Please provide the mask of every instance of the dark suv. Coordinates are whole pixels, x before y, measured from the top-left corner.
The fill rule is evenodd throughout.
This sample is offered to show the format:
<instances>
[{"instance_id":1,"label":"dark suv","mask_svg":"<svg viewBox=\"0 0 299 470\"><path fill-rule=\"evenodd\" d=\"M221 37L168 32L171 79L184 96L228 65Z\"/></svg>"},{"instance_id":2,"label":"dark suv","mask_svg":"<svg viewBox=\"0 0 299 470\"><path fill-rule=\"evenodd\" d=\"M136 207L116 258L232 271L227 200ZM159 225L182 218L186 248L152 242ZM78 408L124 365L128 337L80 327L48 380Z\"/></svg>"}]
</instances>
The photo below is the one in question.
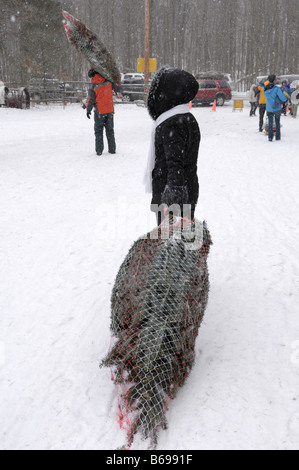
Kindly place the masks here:
<instances>
[{"instance_id":1,"label":"dark suv","mask_svg":"<svg viewBox=\"0 0 299 470\"><path fill-rule=\"evenodd\" d=\"M193 102L194 106L201 104L209 104L213 103L216 98L216 106L223 106L226 101L230 101L232 98L232 93L231 88L229 84L226 80L220 79L198 79L199 86L199 90Z\"/></svg>"},{"instance_id":2,"label":"dark suv","mask_svg":"<svg viewBox=\"0 0 299 470\"><path fill-rule=\"evenodd\" d=\"M126 74L122 82L120 91L123 97L123 102L132 102L140 100L144 100L144 78L142 74Z\"/></svg>"}]
</instances>

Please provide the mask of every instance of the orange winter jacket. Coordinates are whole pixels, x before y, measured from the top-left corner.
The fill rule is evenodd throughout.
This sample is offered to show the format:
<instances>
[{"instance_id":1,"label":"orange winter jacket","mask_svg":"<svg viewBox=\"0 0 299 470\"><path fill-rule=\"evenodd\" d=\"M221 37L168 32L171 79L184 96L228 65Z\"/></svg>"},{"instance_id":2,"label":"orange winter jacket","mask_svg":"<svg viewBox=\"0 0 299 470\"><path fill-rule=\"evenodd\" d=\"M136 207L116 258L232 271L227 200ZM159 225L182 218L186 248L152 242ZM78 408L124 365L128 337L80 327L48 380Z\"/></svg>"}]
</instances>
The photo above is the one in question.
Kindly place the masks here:
<instances>
[{"instance_id":1,"label":"orange winter jacket","mask_svg":"<svg viewBox=\"0 0 299 470\"><path fill-rule=\"evenodd\" d=\"M87 112L91 112L95 106L100 114L108 114L114 112L113 101L112 87L112 83L106 80L100 74L96 74L92 81L92 85L89 90L87 104Z\"/></svg>"},{"instance_id":2,"label":"orange winter jacket","mask_svg":"<svg viewBox=\"0 0 299 470\"><path fill-rule=\"evenodd\" d=\"M264 96L265 87L270 83L267 79L263 85L260 84L258 87L258 89L260 92L259 104L267 104L267 99L265 95Z\"/></svg>"}]
</instances>

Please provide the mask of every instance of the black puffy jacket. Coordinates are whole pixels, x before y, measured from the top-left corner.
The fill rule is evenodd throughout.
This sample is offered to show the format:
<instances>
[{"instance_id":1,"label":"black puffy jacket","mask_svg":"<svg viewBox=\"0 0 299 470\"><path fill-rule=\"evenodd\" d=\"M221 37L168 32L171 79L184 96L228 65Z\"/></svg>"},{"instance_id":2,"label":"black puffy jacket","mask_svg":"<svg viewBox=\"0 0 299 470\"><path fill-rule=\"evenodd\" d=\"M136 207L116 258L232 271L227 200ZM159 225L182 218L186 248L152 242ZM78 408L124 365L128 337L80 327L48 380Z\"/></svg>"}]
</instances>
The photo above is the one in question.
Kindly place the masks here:
<instances>
[{"instance_id":1,"label":"black puffy jacket","mask_svg":"<svg viewBox=\"0 0 299 470\"><path fill-rule=\"evenodd\" d=\"M176 204L183 208L183 204L190 204L193 211L198 201L199 187L197 173L197 164L200 141L200 130L197 122L192 113L187 113L171 117L157 127L155 137L155 150L156 156L155 167L153 171L153 193L152 204L158 205L165 204L169 206ZM178 105L187 103L193 100L197 93L199 86L195 78L190 74L182 70L176 69L163 68L156 75L151 85L148 98L148 112L155 121L162 114Z\"/></svg>"}]
</instances>

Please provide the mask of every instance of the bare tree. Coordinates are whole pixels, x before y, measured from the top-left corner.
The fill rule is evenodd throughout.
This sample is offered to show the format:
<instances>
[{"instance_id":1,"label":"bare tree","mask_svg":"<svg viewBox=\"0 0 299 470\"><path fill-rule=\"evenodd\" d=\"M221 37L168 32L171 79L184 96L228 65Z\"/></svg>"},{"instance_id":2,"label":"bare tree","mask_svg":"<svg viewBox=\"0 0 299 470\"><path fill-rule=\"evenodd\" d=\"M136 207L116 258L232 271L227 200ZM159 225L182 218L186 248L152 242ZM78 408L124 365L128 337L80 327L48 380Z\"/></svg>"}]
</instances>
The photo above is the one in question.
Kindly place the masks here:
<instances>
[{"instance_id":1,"label":"bare tree","mask_svg":"<svg viewBox=\"0 0 299 470\"><path fill-rule=\"evenodd\" d=\"M158 66L168 65L184 68L193 73L214 70L230 73L242 88L247 88L258 74L277 73L299 73L299 44L298 40L299 18L299 0L216 0L150 0L150 55L158 59ZM54 22L58 26L51 30L52 40L40 21L31 31L30 40L37 49L48 42L55 50L55 61L48 61L44 68L53 77L79 80L87 77L88 64L74 48L70 47L63 32L61 10L65 9L83 21L89 27L98 34L116 58L122 71L136 71L137 57L142 57L144 52L144 0L47 0L43 2L31 0L0 0L0 75L4 80L24 79L29 70L35 70L31 63L31 69L26 61L27 51L22 40L27 25L34 23L30 6L45 4L52 5L49 26ZM36 60L36 53L32 50L30 55Z\"/></svg>"}]
</instances>

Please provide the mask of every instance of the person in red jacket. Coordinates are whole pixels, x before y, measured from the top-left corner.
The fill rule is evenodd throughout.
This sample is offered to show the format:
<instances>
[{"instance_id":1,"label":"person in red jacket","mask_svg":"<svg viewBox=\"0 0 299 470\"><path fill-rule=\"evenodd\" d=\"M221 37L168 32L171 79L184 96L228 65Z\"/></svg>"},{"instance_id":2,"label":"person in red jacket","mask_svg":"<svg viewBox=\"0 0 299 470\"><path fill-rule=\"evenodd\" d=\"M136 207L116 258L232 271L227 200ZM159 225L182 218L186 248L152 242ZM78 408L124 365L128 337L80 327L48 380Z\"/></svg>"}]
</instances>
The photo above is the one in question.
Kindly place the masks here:
<instances>
[{"instance_id":1,"label":"person in red jacket","mask_svg":"<svg viewBox=\"0 0 299 470\"><path fill-rule=\"evenodd\" d=\"M92 84L88 94L87 105L87 116L89 120L93 109L94 109L94 114L95 124L94 128L95 132L95 136L96 152L98 156L102 155L104 149L103 132L105 127L108 144L108 149L110 154L116 154L116 147L114 129L114 117L113 94L112 83L104 78L98 73L92 69L88 72Z\"/></svg>"}]
</instances>

